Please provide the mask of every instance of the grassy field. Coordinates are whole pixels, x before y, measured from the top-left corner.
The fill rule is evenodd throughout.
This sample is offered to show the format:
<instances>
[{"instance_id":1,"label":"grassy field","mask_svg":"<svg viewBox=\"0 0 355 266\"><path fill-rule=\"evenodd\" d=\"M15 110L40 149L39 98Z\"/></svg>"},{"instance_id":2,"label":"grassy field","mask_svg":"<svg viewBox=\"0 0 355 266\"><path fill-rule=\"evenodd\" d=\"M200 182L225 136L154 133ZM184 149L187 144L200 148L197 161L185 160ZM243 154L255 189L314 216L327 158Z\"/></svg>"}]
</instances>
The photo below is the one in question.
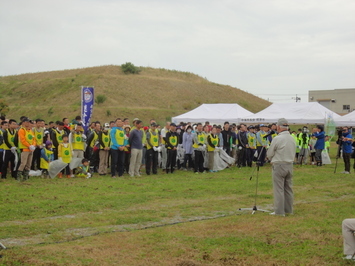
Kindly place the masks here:
<instances>
[{"instance_id":1,"label":"grassy field","mask_svg":"<svg viewBox=\"0 0 355 266\"><path fill-rule=\"evenodd\" d=\"M95 104L92 120L98 120L102 122L108 122L118 117L134 119L136 116L146 123L153 117L159 123L170 121L171 117L187 112L205 103L236 103L254 113L268 107L271 103L256 96L234 87L214 83L192 73L172 70L143 67L141 72L137 75L123 73L120 66L109 65L105 66L77 69L26 74L0 77L0 99L9 105L10 110L6 113L8 118L18 119L21 115L26 115L32 119L41 118L47 121L61 120L65 117L71 119L80 114L81 104L80 96L81 86L95 86L95 96L102 95L106 97L106 101L100 104Z\"/></svg>"},{"instance_id":2,"label":"grassy field","mask_svg":"<svg viewBox=\"0 0 355 266\"><path fill-rule=\"evenodd\" d=\"M0 251L0 265L7 265L326 265L348 265L342 258L341 221L346 218L354 217L355 181L354 173L347 175L334 172L334 164L321 167L308 165L294 168L295 215L284 217L274 217L260 211L253 215L248 211L238 211L242 207L253 207L257 173L259 178L258 208L272 210L273 197L270 165L264 166L250 178L253 169L232 167L221 172L196 175L191 172L178 171L172 175L143 176L139 178L126 177L114 180L108 176L85 179L42 179L37 176L22 184L10 179L0 182L0 241L9 249ZM338 172L343 171L343 162L339 161Z\"/></svg>"}]
</instances>

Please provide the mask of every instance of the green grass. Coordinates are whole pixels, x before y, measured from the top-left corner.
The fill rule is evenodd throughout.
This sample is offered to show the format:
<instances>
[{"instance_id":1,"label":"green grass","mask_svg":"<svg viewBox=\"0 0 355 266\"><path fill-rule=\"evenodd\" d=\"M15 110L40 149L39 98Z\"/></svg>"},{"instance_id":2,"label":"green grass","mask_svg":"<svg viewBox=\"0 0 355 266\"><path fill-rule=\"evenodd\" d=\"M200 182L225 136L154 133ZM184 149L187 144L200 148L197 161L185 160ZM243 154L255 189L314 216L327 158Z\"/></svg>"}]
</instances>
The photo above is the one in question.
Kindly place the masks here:
<instances>
[{"instance_id":1,"label":"green grass","mask_svg":"<svg viewBox=\"0 0 355 266\"><path fill-rule=\"evenodd\" d=\"M14 180L7 180L0 183L0 241L10 248L0 252L4 256L0 260L4 265L105 265L218 265L347 265L342 259L341 221L354 215L354 175L333 174L334 165L319 167L308 165L294 168L294 215L286 217L273 217L261 212L254 213L237 211L242 207L253 207L257 171L250 182L251 168L231 168L221 172L196 175L191 172L178 171L172 175L143 176L139 178L129 178L113 179L108 176L89 179L42 179L35 177L24 183L19 183ZM272 210L273 197L270 165L259 170L259 194L257 198L257 207ZM342 171L343 163L339 161L338 172Z\"/></svg>"}]
</instances>

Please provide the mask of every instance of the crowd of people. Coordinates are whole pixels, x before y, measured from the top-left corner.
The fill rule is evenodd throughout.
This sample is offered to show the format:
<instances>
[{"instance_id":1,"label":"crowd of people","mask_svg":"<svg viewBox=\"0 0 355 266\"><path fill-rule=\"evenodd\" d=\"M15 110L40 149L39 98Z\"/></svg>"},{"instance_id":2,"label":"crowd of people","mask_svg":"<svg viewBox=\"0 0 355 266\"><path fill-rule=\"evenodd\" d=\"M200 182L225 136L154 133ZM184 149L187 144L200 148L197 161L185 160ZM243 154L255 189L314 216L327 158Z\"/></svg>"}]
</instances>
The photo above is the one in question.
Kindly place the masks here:
<instances>
[{"instance_id":1,"label":"crowd of people","mask_svg":"<svg viewBox=\"0 0 355 266\"><path fill-rule=\"evenodd\" d=\"M24 116L18 121L1 117L0 144L0 161L1 177L6 179L9 169L13 178L27 180L30 170L41 170L44 176L48 175L51 161L60 160L66 164L65 169L57 174L60 179L65 175L69 178L80 174L89 178L93 172L102 175L110 174L113 178L120 177L125 173L131 176L139 176L145 170L147 175L156 174L161 167L163 173L173 173L176 169L191 170L197 173L215 172L234 165L238 167L250 167L256 162L260 167L269 161L266 154L272 140L277 136L276 124L238 125L225 122L223 126L219 125L211 125L208 121L203 124L182 123L178 124L168 122L163 126L158 125L154 119L149 120L149 126L143 126L143 122L136 117L131 124L128 118L119 119L102 124L98 121L92 122L87 130L84 130L80 115L71 121L67 117L59 121L46 123L43 119L32 120ZM305 164L310 163L322 167L322 152L330 148L323 127L319 125L310 132L307 127L291 132L297 147L293 163ZM81 162L73 167L72 160ZM348 158L346 149L344 158ZM351 171L346 167L346 173Z\"/></svg>"}]
</instances>

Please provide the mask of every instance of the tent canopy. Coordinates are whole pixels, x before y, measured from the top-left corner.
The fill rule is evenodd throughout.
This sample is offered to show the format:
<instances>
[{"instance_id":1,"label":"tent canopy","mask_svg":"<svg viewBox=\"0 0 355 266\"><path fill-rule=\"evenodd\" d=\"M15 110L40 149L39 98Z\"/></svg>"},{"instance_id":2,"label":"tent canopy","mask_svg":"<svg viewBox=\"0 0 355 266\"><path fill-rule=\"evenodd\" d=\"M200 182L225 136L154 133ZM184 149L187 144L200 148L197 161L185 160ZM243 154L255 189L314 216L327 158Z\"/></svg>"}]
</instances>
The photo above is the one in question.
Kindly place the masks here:
<instances>
[{"instance_id":1,"label":"tent canopy","mask_svg":"<svg viewBox=\"0 0 355 266\"><path fill-rule=\"evenodd\" d=\"M237 104L202 104L202 105L188 112L172 118L172 122L176 123L185 122L197 123L199 122L203 123L208 121L212 124L223 124L226 120L230 123L239 123L241 117L248 116L254 114Z\"/></svg>"},{"instance_id":2,"label":"tent canopy","mask_svg":"<svg viewBox=\"0 0 355 266\"><path fill-rule=\"evenodd\" d=\"M355 126L355 111L352 111L352 112L334 119L336 126Z\"/></svg>"},{"instance_id":3,"label":"tent canopy","mask_svg":"<svg viewBox=\"0 0 355 266\"><path fill-rule=\"evenodd\" d=\"M340 116L334 112L328 109L317 102L309 102L305 103L275 103L271 105L263 110L250 116L242 117L241 122L248 123L273 123L277 122L279 118L283 118L287 119L290 124L324 124L327 118L331 117L335 120Z\"/></svg>"}]
</instances>

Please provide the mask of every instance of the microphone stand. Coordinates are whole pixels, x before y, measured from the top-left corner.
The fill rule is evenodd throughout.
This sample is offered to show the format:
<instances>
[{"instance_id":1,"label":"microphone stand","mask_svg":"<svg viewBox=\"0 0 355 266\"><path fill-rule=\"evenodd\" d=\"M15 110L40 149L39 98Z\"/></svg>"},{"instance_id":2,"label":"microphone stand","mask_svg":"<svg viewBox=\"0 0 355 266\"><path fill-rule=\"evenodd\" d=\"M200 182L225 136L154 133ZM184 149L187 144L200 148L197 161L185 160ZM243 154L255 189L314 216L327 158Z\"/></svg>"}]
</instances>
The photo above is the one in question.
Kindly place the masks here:
<instances>
[{"instance_id":1,"label":"microphone stand","mask_svg":"<svg viewBox=\"0 0 355 266\"><path fill-rule=\"evenodd\" d=\"M255 191L254 206L251 208L239 208L240 211L252 211L252 215L253 214L257 211L265 212L269 212L271 211L260 209L258 209L256 205L257 198L258 192L258 179L259 175L260 161L260 157L262 153L265 148L264 146L263 146L260 152L260 154L258 154L257 162L256 163L256 167L254 168L250 177L250 180L252 180L253 175L255 171L255 169L257 170L256 175L256 184Z\"/></svg>"}]
</instances>

